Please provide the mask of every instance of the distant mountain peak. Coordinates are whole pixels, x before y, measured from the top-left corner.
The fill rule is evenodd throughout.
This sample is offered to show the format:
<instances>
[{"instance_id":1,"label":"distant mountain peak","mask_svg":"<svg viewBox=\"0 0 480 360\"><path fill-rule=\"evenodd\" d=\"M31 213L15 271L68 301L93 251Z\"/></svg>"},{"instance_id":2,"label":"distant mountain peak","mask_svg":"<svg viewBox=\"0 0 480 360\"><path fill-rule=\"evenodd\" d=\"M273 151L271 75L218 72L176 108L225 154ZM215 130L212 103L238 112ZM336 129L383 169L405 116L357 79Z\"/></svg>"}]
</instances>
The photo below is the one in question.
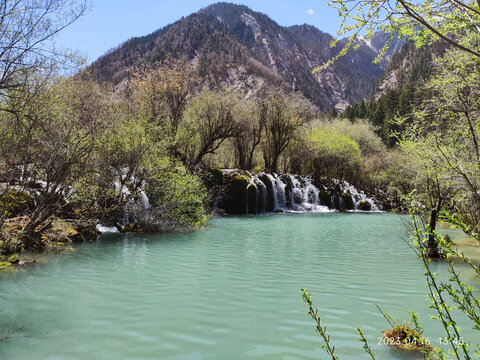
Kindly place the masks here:
<instances>
[{"instance_id":1,"label":"distant mountain peak","mask_svg":"<svg viewBox=\"0 0 480 360\"><path fill-rule=\"evenodd\" d=\"M243 89L249 93L254 92L266 85L280 86L296 89L325 112L333 108L343 110L346 106L369 96L376 82L384 72L385 64L372 64L385 37L379 36L369 40L359 39L362 43L359 52L348 54L322 73L312 74L314 68L323 64L338 53L339 47L332 49L329 44L334 38L311 25L306 24L287 27L282 27L266 15L252 10L246 6L220 2L206 7L149 35L133 38L97 60L90 67L92 74L102 81L118 83L127 76L126 69L142 62L154 63L170 56L192 62L202 76L213 78L230 86Z\"/></svg>"}]
</instances>

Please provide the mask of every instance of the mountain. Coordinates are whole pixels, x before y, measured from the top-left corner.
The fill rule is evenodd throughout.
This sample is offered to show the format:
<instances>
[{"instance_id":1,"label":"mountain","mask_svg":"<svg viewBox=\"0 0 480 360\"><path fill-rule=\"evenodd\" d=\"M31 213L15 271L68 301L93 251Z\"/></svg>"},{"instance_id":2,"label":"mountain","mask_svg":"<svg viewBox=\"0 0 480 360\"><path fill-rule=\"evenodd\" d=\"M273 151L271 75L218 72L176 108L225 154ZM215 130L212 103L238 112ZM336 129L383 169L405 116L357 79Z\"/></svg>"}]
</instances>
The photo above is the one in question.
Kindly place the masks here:
<instances>
[{"instance_id":1,"label":"mountain","mask_svg":"<svg viewBox=\"0 0 480 360\"><path fill-rule=\"evenodd\" d=\"M355 52L351 52L323 71L312 74L314 68L323 64L337 54L345 40L334 48L329 47L333 37L309 25L282 27L263 13L255 12L245 6L223 3L216 3L146 36L133 38L127 41L98 59L90 67L90 71L98 80L118 84L127 77L126 69L142 62L153 63L160 61L168 55L190 61L196 67L202 76L210 76L232 87L244 89L248 94L254 94L265 85L281 86L299 91L323 111L328 111L332 109L343 110L347 106L369 96L375 84L384 72L388 62L384 61L378 64L372 62L388 37L384 34L376 34L369 41L358 39L359 49ZM387 57L391 56L398 46L395 40Z\"/></svg>"},{"instance_id":2,"label":"mountain","mask_svg":"<svg viewBox=\"0 0 480 360\"><path fill-rule=\"evenodd\" d=\"M363 118L367 119L378 129L378 133L386 144L391 146L395 145L397 141L396 137L392 136L392 132L404 132L404 127L394 120L398 117L403 117L406 122L411 119L413 110L419 106L432 95L424 86L425 84L435 72L434 58L441 57L447 47L446 43L438 42L418 48L411 42L405 42L400 51L394 54L385 72L376 84L368 101L362 101L346 108L342 116L350 119Z\"/></svg>"}]
</instances>

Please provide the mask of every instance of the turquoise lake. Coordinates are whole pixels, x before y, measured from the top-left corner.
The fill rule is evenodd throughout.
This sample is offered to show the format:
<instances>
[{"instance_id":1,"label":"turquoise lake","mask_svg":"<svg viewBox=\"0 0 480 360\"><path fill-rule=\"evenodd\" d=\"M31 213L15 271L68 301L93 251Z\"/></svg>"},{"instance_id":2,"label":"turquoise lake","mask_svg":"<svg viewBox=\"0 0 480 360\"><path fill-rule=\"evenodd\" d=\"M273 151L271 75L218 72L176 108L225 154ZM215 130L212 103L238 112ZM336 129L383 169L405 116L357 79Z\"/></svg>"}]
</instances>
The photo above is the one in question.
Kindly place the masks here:
<instances>
[{"instance_id":1,"label":"turquoise lake","mask_svg":"<svg viewBox=\"0 0 480 360\"><path fill-rule=\"evenodd\" d=\"M209 227L192 233L141 235L104 234L95 241L75 246L75 251L45 256L45 262L0 274L0 338L9 331L28 325L0 344L0 359L18 360L135 359L327 359L312 320L308 317L306 304L301 301L301 288L308 288L341 359L367 359L354 326L361 325L379 359L419 359L423 358L378 343L382 331L390 327L374 304L398 319L406 319L410 310L418 312L425 328L425 334L436 346L442 333L440 323L430 320L422 264L406 243L405 224L409 217L379 213L312 213L308 214L281 214L213 219ZM466 339L478 344L478 338L467 321L461 317L460 325ZM465 271L463 276L478 290L480 282L471 272ZM445 276L445 264L435 262L434 269Z\"/></svg>"}]
</instances>

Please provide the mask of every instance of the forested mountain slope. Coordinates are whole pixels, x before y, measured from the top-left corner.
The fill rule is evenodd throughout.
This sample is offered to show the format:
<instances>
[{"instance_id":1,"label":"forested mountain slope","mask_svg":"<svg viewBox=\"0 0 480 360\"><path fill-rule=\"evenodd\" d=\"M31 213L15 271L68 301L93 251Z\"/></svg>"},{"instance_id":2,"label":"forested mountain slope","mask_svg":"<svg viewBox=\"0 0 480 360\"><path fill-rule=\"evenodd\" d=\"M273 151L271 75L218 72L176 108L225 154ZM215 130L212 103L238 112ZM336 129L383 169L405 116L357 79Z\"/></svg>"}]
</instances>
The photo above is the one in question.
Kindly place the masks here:
<instances>
[{"instance_id":1,"label":"forested mountain slope","mask_svg":"<svg viewBox=\"0 0 480 360\"><path fill-rule=\"evenodd\" d=\"M386 34L376 34L368 41L360 39L359 51L349 53L334 65L319 73L311 74L314 68L323 64L337 54L342 42L335 48L329 47L333 37L309 25L282 27L264 14L252 11L248 7L224 3L217 3L179 20L146 36L131 39L101 57L90 66L90 70L97 79L118 84L127 76L126 70L143 62L150 64L163 60L167 56L187 60L197 67L202 77L206 78L211 77L232 87L241 88L253 94L265 84L294 89L300 92L326 113L333 108L341 111L347 106L368 97L386 68L389 57L399 48L400 41L395 41L390 48L385 61L378 64L371 63L387 39Z\"/></svg>"}]
</instances>

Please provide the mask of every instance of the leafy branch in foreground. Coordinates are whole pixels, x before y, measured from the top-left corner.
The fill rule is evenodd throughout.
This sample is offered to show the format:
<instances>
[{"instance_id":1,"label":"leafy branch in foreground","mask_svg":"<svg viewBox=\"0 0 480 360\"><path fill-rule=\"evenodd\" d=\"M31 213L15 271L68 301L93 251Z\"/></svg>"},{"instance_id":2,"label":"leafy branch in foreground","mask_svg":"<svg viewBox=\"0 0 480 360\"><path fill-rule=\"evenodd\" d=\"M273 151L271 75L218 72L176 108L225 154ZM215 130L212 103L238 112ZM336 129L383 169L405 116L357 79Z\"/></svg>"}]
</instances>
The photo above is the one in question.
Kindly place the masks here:
<instances>
[{"instance_id":1,"label":"leafy branch in foreground","mask_svg":"<svg viewBox=\"0 0 480 360\"><path fill-rule=\"evenodd\" d=\"M417 46L420 46L440 40L475 58L480 58L480 52L475 44L469 44L459 39L459 35L469 32L476 34L480 33L479 21L480 17L480 2L460 0L428 0L418 1L396 0L330 0L329 5L336 10L341 21L337 35L348 35L348 39L341 48L337 56L326 63L321 69L333 63L340 57L346 54L350 48L356 49L359 45L358 38L364 36L369 40L375 32L380 31L390 34L389 39L378 55L376 61L380 60L386 53L395 35L413 40ZM336 45L339 40L335 40L331 46Z\"/></svg>"},{"instance_id":2,"label":"leafy branch in foreground","mask_svg":"<svg viewBox=\"0 0 480 360\"><path fill-rule=\"evenodd\" d=\"M359 342L360 340L363 344L363 348L367 354L369 354L372 359L373 360L375 360L375 354L372 349L363 333L363 331L358 325L356 328L358 332L360 337Z\"/></svg>"},{"instance_id":3,"label":"leafy branch in foreground","mask_svg":"<svg viewBox=\"0 0 480 360\"><path fill-rule=\"evenodd\" d=\"M302 300L308 304L309 309L308 313L316 323L316 328L324 340L324 344L322 344L322 348L325 350L332 360L339 360L340 358L334 355L335 347L330 345L330 337L327 333L327 328L324 326L322 326L321 320L318 314L318 309L313 309L313 304L311 298L311 293L307 292L307 289L302 289Z\"/></svg>"}]
</instances>

